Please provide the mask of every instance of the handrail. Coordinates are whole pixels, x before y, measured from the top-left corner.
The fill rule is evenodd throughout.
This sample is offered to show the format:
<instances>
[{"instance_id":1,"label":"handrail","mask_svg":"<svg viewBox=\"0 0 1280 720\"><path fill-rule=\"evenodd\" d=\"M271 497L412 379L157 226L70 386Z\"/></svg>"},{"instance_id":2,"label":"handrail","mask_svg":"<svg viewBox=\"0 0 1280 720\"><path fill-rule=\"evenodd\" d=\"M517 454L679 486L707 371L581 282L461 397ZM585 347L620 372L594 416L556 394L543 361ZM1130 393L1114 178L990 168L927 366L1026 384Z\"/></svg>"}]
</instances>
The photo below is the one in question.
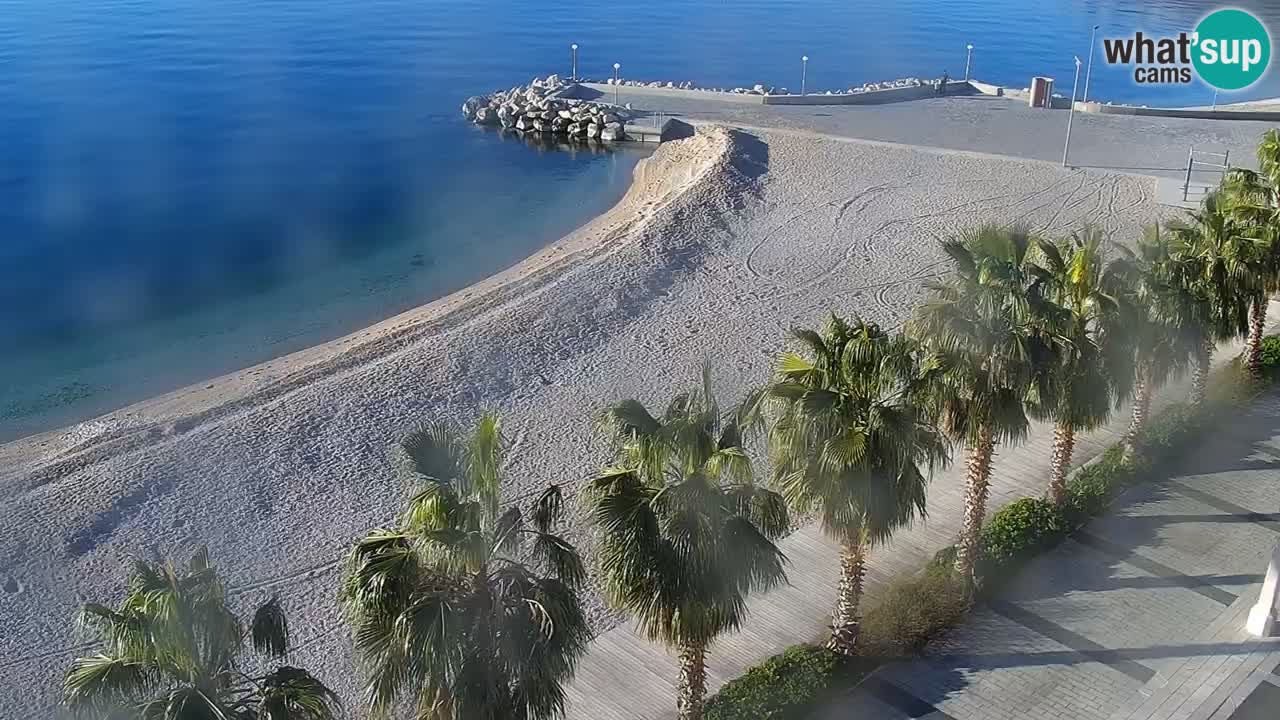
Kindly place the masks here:
<instances>
[{"instance_id":1,"label":"handrail","mask_svg":"<svg viewBox=\"0 0 1280 720\"><path fill-rule=\"evenodd\" d=\"M1184 182L1182 186L1183 192L1183 201L1187 203L1193 173L1200 165L1200 170L1206 172L1216 172L1225 175L1230 169L1229 161L1230 157L1230 150L1223 152L1206 151L1202 150L1198 151L1192 146L1189 150L1188 160ZM1203 156L1222 157L1221 163L1196 160L1197 153Z\"/></svg>"}]
</instances>

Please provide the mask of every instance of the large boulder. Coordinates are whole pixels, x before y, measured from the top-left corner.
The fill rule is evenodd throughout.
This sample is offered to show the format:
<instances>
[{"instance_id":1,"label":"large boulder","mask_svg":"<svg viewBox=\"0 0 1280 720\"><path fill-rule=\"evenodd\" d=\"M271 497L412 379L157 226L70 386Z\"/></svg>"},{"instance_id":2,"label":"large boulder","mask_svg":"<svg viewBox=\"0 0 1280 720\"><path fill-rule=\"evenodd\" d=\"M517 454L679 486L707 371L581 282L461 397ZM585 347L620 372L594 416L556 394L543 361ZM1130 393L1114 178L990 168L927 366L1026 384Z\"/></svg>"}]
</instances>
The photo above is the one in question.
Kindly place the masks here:
<instances>
[{"instance_id":1,"label":"large boulder","mask_svg":"<svg viewBox=\"0 0 1280 720\"><path fill-rule=\"evenodd\" d=\"M620 122L620 118L616 114L612 113L602 113L602 119L603 123L607 125L612 123L616 123Z\"/></svg>"},{"instance_id":2,"label":"large boulder","mask_svg":"<svg viewBox=\"0 0 1280 720\"><path fill-rule=\"evenodd\" d=\"M605 125L601 130L600 139L604 141L615 141L624 139L624 132L622 124L617 122L613 122Z\"/></svg>"},{"instance_id":3,"label":"large boulder","mask_svg":"<svg viewBox=\"0 0 1280 720\"><path fill-rule=\"evenodd\" d=\"M602 126L594 122L593 122L587 126L587 136L590 138L596 139L600 138L602 130Z\"/></svg>"},{"instance_id":4,"label":"large boulder","mask_svg":"<svg viewBox=\"0 0 1280 720\"><path fill-rule=\"evenodd\" d=\"M532 121L526 116L521 116L515 120L514 125L515 129L523 131L528 130L532 128Z\"/></svg>"},{"instance_id":5,"label":"large boulder","mask_svg":"<svg viewBox=\"0 0 1280 720\"><path fill-rule=\"evenodd\" d=\"M479 124L488 125L497 123L497 113L487 107L482 107L477 110L475 116L475 122Z\"/></svg>"},{"instance_id":6,"label":"large boulder","mask_svg":"<svg viewBox=\"0 0 1280 720\"><path fill-rule=\"evenodd\" d=\"M549 121L558 116L557 112L550 109L548 109L541 112L540 116L542 120Z\"/></svg>"},{"instance_id":7,"label":"large boulder","mask_svg":"<svg viewBox=\"0 0 1280 720\"><path fill-rule=\"evenodd\" d=\"M563 84L559 75L557 74L552 74L547 77L544 83L545 86L549 87L554 88L558 87Z\"/></svg>"},{"instance_id":8,"label":"large boulder","mask_svg":"<svg viewBox=\"0 0 1280 720\"><path fill-rule=\"evenodd\" d=\"M470 121L474 119L478 109L487 105L486 99L479 96L473 96L466 99L462 105L462 112L465 118Z\"/></svg>"},{"instance_id":9,"label":"large boulder","mask_svg":"<svg viewBox=\"0 0 1280 720\"><path fill-rule=\"evenodd\" d=\"M567 120L573 118L573 113L569 110L559 110L558 115L559 117Z\"/></svg>"}]
</instances>

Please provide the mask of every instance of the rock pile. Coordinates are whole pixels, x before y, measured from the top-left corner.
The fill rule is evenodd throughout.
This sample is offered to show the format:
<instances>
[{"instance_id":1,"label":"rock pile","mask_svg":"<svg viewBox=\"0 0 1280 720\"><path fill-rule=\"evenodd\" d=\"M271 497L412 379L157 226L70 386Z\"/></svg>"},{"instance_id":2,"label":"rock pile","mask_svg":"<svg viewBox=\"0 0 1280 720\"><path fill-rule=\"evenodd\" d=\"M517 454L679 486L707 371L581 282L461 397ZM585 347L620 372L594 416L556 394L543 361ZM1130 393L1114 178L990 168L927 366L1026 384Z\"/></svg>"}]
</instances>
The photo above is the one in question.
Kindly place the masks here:
<instances>
[{"instance_id":1,"label":"rock pile","mask_svg":"<svg viewBox=\"0 0 1280 720\"><path fill-rule=\"evenodd\" d=\"M616 83L623 87L636 87L693 90L711 93L725 93L743 95L787 95L792 93L785 87L779 87L758 83L750 87L715 88L698 86L688 81L677 83L672 82L619 79ZM859 94L876 91L920 86L927 82L919 78L910 77L888 81L868 83L843 89L825 91L820 94L831 95ZM611 85L615 84L613 78L607 78L604 84Z\"/></svg>"},{"instance_id":2,"label":"rock pile","mask_svg":"<svg viewBox=\"0 0 1280 720\"><path fill-rule=\"evenodd\" d=\"M557 74L543 79L535 78L528 86L518 86L486 96L472 96L461 105L465 119L477 124L499 127L524 133L546 133L564 135L572 139L612 141L625 139L626 110L621 108L565 97L572 84L564 82Z\"/></svg>"},{"instance_id":3,"label":"rock pile","mask_svg":"<svg viewBox=\"0 0 1280 720\"><path fill-rule=\"evenodd\" d=\"M664 82L660 81L652 81L648 82L624 79L619 79L616 84L626 87L643 87L677 89L696 89L695 83L689 81L677 83L669 81ZM615 84L613 77L605 80L605 84L611 85Z\"/></svg>"},{"instance_id":4,"label":"rock pile","mask_svg":"<svg viewBox=\"0 0 1280 720\"><path fill-rule=\"evenodd\" d=\"M920 78L910 77L889 81L873 83L864 83L862 86L850 87L847 93L856 94L875 91L911 87L919 87L925 83Z\"/></svg>"}]
</instances>

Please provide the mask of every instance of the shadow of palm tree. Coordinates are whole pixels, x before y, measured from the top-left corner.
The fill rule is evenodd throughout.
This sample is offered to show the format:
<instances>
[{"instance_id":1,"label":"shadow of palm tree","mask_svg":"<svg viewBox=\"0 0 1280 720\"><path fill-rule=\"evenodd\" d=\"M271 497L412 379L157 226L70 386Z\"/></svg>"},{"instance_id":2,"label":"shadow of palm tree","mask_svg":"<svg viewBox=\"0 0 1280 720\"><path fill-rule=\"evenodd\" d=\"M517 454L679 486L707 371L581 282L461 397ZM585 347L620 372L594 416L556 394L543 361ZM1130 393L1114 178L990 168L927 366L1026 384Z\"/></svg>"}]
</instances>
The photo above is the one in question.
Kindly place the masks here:
<instances>
[{"instance_id":1,"label":"shadow of palm tree","mask_svg":"<svg viewBox=\"0 0 1280 720\"><path fill-rule=\"evenodd\" d=\"M1243 595L1253 593L1280 531L1280 462L1280 390L1269 392L1224 422L1116 499L1108 513L1093 520L1067 541L1030 562L1016 577L990 595L964 624L936 640L922 657L885 664L858 686L823 704L814 718L852 717L844 711L855 710L891 720L906 718L949 719L937 706L967 691L990 671L1103 664L1119 674L1120 687L1139 688L1174 664L1205 656L1238 656L1252 652L1258 641L1196 643L1193 639ZM1034 702L994 681L975 702ZM1024 685L1047 697L1052 685L1069 679L1066 675L1007 680L1011 687ZM1139 646L1144 629L1167 641ZM1171 635L1187 642L1167 642Z\"/></svg>"}]
</instances>

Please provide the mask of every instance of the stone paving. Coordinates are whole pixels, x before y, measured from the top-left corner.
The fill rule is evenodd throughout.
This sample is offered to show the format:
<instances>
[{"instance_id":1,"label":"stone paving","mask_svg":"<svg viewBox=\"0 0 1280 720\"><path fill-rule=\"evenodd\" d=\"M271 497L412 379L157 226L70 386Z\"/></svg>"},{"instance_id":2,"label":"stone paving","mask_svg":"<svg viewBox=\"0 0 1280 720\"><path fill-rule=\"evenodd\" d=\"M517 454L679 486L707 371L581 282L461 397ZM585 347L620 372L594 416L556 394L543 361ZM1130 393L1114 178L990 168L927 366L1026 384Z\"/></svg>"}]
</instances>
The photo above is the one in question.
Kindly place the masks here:
<instances>
[{"instance_id":1,"label":"stone paving","mask_svg":"<svg viewBox=\"0 0 1280 720\"><path fill-rule=\"evenodd\" d=\"M936 643L922 659L887 666L815 713L814 720L842 718L988 720L1042 718L1105 720L1250 720L1280 717L1280 639L1257 640L1244 631L1245 618L1255 600L1272 550L1280 537L1280 392L1274 390L1216 430L1179 462L1175 472L1136 487L1120 499L1114 510L1032 563L997 598L985 601L965 624Z\"/></svg>"}]
</instances>

